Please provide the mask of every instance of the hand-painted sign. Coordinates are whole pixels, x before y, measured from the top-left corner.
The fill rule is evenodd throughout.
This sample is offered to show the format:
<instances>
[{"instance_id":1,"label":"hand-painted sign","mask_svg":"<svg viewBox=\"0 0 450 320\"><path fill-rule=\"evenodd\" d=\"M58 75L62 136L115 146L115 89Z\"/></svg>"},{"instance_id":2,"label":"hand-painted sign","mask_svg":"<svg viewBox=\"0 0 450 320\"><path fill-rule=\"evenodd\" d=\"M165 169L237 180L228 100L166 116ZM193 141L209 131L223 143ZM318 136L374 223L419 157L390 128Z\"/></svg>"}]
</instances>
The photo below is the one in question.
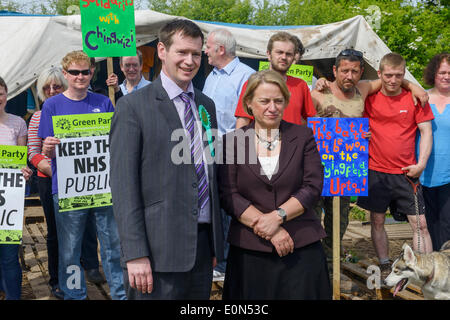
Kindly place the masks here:
<instances>
[{"instance_id":1,"label":"hand-painted sign","mask_svg":"<svg viewBox=\"0 0 450 320\"><path fill-rule=\"evenodd\" d=\"M287 72L287 75L294 77L299 78L305 81L308 85L312 85L313 75L313 67L314 66L293 64L291 66ZM269 62L267 61L260 61L259 64L259 71L268 69L269 67Z\"/></svg>"},{"instance_id":2,"label":"hand-painted sign","mask_svg":"<svg viewBox=\"0 0 450 320\"><path fill-rule=\"evenodd\" d=\"M20 244L22 239L23 218L24 210L25 187L26 182L20 169L26 166L27 160L27 147L23 146L10 146L0 145L0 244Z\"/></svg>"},{"instance_id":3,"label":"hand-painted sign","mask_svg":"<svg viewBox=\"0 0 450 320\"><path fill-rule=\"evenodd\" d=\"M109 178L109 134L111 118L114 113L100 113L54 116L52 118L55 136L61 140L56 152L56 158L58 169L58 188L59 208L60 212L112 205Z\"/></svg>"},{"instance_id":4,"label":"hand-painted sign","mask_svg":"<svg viewBox=\"0 0 450 320\"><path fill-rule=\"evenodd\" d=\"M134 5L134 0L80 0L81 25L83 41L83 50L91 57L109 57L132 56L136 56L136 41L135 28Z\"/></svg>"},{"instance_id":5,"label":"hand-painted sign","mask_svg":"<svg viewBox=\"0 0 450 320\"><path fill-rule=\"evenodd\" d=\"M313 130L324 169L324 184L322 194L324 196L368 196L368 140L362 136L369 131L368 118L308 118L308 126Z\"/></svg>"}]
</instances>

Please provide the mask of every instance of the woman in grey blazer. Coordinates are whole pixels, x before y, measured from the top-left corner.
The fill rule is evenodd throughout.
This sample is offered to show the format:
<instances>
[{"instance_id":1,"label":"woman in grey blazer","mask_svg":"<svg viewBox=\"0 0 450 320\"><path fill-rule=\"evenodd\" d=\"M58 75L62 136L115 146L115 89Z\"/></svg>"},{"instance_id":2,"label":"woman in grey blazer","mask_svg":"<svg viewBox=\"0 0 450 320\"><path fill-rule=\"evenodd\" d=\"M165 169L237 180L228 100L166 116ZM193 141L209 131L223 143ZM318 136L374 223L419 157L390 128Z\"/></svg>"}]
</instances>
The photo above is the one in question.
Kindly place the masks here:
<instances>
[{"instance_id":1,"label":"woman in grey blazer","mask_svg":"<svg viewBox=\"0 0 450 320\"><path fill-rule=\"evenodd\" d=\"M289 101L290 94L283 78L276 71L266 70L251 75L243 100L244 110L255 117L255 121L247 126L225 135L223 141L224 163L219 166L219 186L221 205L232 218L228 239L230 246L224 286L223 299L331 299L331 290L325 256L320 240L325 237L325 233L313 210L321 194L323 183L323 169L312 131L306 127L282 121L283 112Z\"/></svg>"}]
</instances>

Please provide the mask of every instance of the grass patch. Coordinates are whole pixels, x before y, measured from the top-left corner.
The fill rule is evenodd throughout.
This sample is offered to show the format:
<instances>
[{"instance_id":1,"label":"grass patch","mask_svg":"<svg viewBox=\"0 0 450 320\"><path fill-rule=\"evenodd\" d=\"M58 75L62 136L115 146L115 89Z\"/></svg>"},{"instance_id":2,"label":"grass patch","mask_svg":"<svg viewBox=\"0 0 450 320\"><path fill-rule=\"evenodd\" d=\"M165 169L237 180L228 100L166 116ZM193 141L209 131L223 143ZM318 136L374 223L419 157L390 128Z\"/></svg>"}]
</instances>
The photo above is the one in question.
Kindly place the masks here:
<instances>
[{"instance_id":1,"label":"grass patch","mask_svg":"<svg viewBox=\"0 0 450 320\"><path fill-rule=\"evenodd\" d=\"M366 221L366 210L362 209L359 207L355 205L350 208L349 216L349 220Z\"/></svg>"},{"instance_id":2,"label":"grass patch","mask_svg":"<svg viewBox=\"0 0 450 320\"><path fill-rule=\"evenodd\" d=\"M351 205L349 215L349 220L354 220L361 221L363 222L369 220L367 219L366 218L366 212L368 218L370 217L368 211L361 208L354 204L355 205ZM386 214L386 218L392 218L392 216L389 211Z\"/></svg>"}]
</instances>

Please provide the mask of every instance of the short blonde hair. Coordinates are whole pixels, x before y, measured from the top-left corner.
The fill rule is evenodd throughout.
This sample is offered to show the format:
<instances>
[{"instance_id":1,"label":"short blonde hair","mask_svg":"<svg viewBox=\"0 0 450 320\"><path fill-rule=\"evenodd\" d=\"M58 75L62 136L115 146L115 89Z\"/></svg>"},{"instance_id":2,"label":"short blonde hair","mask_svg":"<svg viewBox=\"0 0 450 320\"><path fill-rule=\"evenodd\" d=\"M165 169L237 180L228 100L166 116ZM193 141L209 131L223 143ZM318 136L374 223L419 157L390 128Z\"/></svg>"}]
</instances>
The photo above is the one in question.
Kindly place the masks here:
<instances>
[{"instance_id":1,"label":"short blonde hair","mask_svg":"<svg viewBox=\"0 0 450 320\"><path fill-rule=\"evenodd\" d=\"M385 66L388 65L394 67L401 67L405 68L406 64L405 60L400 54L392 52L383 56L380 62L380 66L379 69L381 73L383 71Z\"/></svg>"},{"instance_id":2,"label":"short blonde hair","mask_svg":"<svg viewBox=\"0 0 450 320\"><path fill-rule=\"evenodd\" d=\"M36 86L37 86L37 90L39 99L43 102L44 101L48 98L45 93L44 88L44 87L48 85L52 82L54 82L59 85L60 85L66 90L68 86L67 82L63 75L61 68L57 67L53 67L51 68L45 69L40 75L38 78Z\"/></svg>"},{"instance_id":3,"label":"short blonde hair","mask_svg":"<svg viewBox=\"0 0 450 320\"><path fill-rule=\"evenodd\" d=\"M285 107L289 104L290 97L290 93L288 89L285 81L281 75L277 72L272 70L264 70L252 74L249 79L247 85L246 90L243 96L242 100L244 111L251 116L254 116L251 110L248 106L248 104L253 98L255 90L263 83L269 83L274 84L278 86L285 100Z\"/></svg>"},{"instance_id":4,"label":"short blonde hair","mask_svg":"<svg viewBox=\"0 0 450 320\"><path fill-rule=\"evenodd\" d=\"M62 59L61 64L64 70L68 71L69 66L73 63L85 62L90 68L91 64L91 61L88 55L79 49L78 51L74 51L70 52Z\"/></svg>"}]
</instances>

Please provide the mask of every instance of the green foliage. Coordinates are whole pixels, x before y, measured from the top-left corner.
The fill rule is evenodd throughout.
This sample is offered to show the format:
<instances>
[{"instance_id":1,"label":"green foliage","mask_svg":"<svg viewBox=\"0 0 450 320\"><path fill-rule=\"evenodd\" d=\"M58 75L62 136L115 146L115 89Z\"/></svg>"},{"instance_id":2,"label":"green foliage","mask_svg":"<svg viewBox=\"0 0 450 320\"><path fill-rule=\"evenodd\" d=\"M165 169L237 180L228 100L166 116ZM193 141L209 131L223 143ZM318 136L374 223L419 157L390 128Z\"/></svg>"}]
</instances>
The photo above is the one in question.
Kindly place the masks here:
<instances>
[{"instance_id":1,"label":"green foliage","mask_svg":"<svg viewBox=\"0 0 450 320\"><path fill-rule=\"evenodd\" d=\"M448 6L438 5L436 1L429 1L379 0L365 0L355 1L335 0L331 1L325 0L308 0L300 1L288 0L285 24L302 25L316 25L336 22L358 15L364 16L378 35L392 51L399 53L406 59L408 69L422 85L422 72L431 57L449 49L450 37L450 29L447 24L450 19L450 11Z\"/></svg>"},{"instance_id":2,"label":"green foliage","mask_svg":"<svg viewBox=\"0 0 450 320\"><path fill-rule=\"evenodd\" d=\"M0 0L0 11L5 10L5 11L20 12L23 10L23 6L19 4L14 1L6 1Z\"/></svg>"},{"instance_id":3,"label":"green foliage","mask_svg":"<svg viewBox=\"0 0 450 320\"><path fill-rule=\"evenodd\" d=\"M422 72L428 61L436 54L449 50L450 36L450 29L448 25L450 14L448 0L442 1L433 0L427 1L393 0L361 0L357 1L341 0L297 0L275 1L263 0L257 1L235 0L147 0L151 9L163 13L182 16L190 19L259 25L318 25L331 23L347 19L362 14L372 26L378 35L392 51L402 54L407 61L407 67L417 80L422 83Z\"/></svg>"},{"instance_id":4,"label":"green foliage","mask_svg":"<svg viewBox=\"0 0 450 320\"><path fill-rule=\"evenodd\" d=\"M197 20L213 21L242 24L265 25L279 25L283 23L282 19L285 8L284 1L264 0L259 1L245 0L148 0L149 8L156 11L172 15L182 16L190 19Z\"/></svg>"},{"instance_id":5,"label":"green foliage","mask_svg":"<svg viewBox=\"0 0 450 320\"><path fill-rule=\"evenodd\" d=\"M252 11L251 0L204 0L200 1L182 0L174 0L170 1L162 0L148 0L149 8L156 11L172 15L183 16L190 19L197 20L217 21L235 23L248 23L248 18Z\"/></svg>"},{"instance_id":6,"label":"green foliage","mask_svg":"<svg viewBox=\"0 0 450 320\"><path fill-rule=\"evenodd\" d=\"M363 221L361 222L366 221L366 211L356 205L352 205L349 214L349 219L352 220Z\"/></svg>"},{"instance_id":7,"label":"green foliage","mask_svg":"<svg viewBox=\"0 0 450 320\"><path fill-rule=\"evenodd\" d=\"M406 59L408 69L414 76L417 80L423 84L422 77L423 70L431 57L444 51L449 51L450 35L450 28L448 28L448 22L450 19L450 12L449 7L435 5L433 1L419 3L415 6L408 3L401 5L402 1L371 1L365 0L360 2L359 7L354 8L356 14L367 15L364 11L369 5L369 3L378 5L380 9L381 17L379 24L379 28L375 30L378 35L386 44L391 50L400 54Z\"/></svg>"},{"instance_id":8,"label":"green foliage","mask_svg":"<svg viewBox=\"0 0 450 320\"><path fill-rule=\"evenodd\" d=\"M79 8L80 2L79 0L51 0L51 8L55 8L56 14L63 15L79 14L79 10L75 8Z\"/></svg>"}]
</instances>

